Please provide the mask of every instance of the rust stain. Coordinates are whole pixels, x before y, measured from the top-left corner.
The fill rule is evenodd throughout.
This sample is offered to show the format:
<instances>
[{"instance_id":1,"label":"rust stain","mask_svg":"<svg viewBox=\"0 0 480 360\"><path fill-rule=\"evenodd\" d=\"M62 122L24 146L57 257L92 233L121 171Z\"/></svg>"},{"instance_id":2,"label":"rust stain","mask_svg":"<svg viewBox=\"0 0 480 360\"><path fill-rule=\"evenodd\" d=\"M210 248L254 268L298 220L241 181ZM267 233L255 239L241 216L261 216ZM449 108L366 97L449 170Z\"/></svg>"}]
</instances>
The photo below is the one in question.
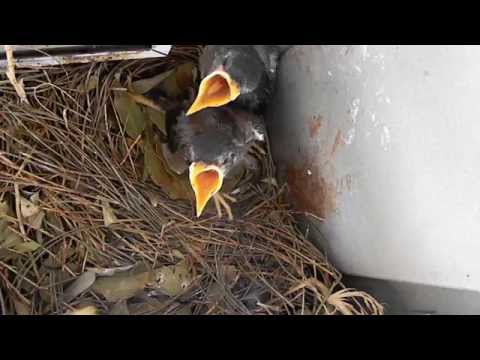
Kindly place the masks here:
<instances>
[{"instance_id":1,"label":"rust stain","mask_svg":"<svg viewBox=\"0 0 480 360\"><path fill-rule=\"evenodd\" d=\"M344 143L341 130L337 130L337 132L331 152L330 156L332 157L335 156L335 155L339 149L345 145L345 143Z\"/></svg>"},{"instance_id":2,"label":"rust stain","mask_svg":"<svg viewBox=\"0 0 480 360\"><path fill-rule=\"evenodd\" d=\"M322 126L323 120L322 116L313 116L311 120L309 122L309 132L310 138L313 138L317 136Z\"/></svg>"},{"instance_id":3,"label":"rust stain","mask_svg":"<svg viewBox=\"0 0 480 360\"><path fill-rule=\"evenodd\" d=\"M336 210L336 197L337 193L335 184L330 181L321 175L317 166L310 166L306 165L301 167L287 166L287 180L289 187L291 199L297 210L311 213L324 219ZM304 164L313 164L308 161Z\"/></svg>"}]
</instances>

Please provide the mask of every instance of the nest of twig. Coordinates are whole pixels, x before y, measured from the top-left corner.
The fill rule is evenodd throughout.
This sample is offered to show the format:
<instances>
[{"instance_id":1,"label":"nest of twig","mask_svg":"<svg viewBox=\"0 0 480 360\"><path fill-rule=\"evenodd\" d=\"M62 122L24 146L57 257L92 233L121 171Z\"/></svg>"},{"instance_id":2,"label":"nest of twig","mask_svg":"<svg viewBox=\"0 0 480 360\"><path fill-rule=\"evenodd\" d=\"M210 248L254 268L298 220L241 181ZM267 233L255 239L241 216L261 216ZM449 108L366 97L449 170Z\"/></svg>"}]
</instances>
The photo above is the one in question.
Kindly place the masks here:
<instances>
[{"instance_id":1,"label":"nest of twig","mask_svg":"<svg viewBox=\"0 0 480 360\"><path fill-rule=\"evenodd\" d=\"M265 161L263 180L249 188L247 204L233 221L217 218L212 211L201 219L194 219L192 201L173 198L144 173L144 153L141 140L129 137L115 107L114 94L120 90L118 84L154 76L187 61L196 61L200 48L196 46L174 48L167 58L148 60L17 70L15 74L25 91L29 103L19 100L16 89L5 75L0 82L0 312L4 314L55 314L76 313L129 314L383 314L383 307L367 293L343 287L340 275L316 247L311 244L298 229L290 209L283 199L284 188L272 180L273 164L268 156Z\"/></svg>"}]
</instances>

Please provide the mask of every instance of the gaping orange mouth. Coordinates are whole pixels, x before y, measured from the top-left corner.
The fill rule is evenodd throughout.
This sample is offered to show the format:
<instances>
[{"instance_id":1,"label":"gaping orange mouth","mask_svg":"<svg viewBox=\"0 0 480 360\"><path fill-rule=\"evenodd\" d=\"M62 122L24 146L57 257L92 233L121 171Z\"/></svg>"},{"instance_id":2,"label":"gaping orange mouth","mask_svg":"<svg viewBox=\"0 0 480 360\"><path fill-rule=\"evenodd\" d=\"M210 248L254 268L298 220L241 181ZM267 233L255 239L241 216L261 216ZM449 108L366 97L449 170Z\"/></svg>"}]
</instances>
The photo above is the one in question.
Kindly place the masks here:
<instances>
[{"instance_id":1,"label":"gaping orange mouth","mask_svg":"<svg viewBox=\"0 0 480 360\"><path fill-rule=\"evenodd\" d=\"M229 103L230 102L235 100L240 94L240 86L235 81L231 79L230 75L223 70L217 70L206 77L202 80L197 97L187 113L188 116L209 107L219 107Z\"/></svg>"},{"instance_id":2,"label":"gaping orange mouth","mask_svg":"<svg viewBox=\"0 0 480 360\"><path fill-rule=\"evenodd\" d=\"M221 189L223 182L223 171L218 167L214 165L208 165L200 162L198 163L192 163L190 167L190 182L195 194L196 200L196 211L197 217L200 217L209 200Z\"/></svg>"}]
</instances>

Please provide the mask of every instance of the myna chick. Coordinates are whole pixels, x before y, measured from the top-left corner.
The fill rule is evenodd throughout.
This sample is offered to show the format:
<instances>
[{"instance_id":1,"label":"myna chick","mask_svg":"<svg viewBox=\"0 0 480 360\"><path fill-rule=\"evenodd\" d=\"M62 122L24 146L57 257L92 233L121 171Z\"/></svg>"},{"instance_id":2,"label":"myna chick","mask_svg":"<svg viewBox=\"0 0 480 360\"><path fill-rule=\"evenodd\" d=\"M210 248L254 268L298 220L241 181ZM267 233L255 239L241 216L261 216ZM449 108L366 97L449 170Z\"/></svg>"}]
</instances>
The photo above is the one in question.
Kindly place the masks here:
<instances>
[{"instance_id":1,"label":"myna chick","mask_svg":"<svg viewBox=\"0 0 480 360\"><path fill-rule=\"evenodd\" d=\"M196 197L196 213L199 218L212 196L216 201L220 201L231 215L230 208L219 194L226 179L235 172L234 170L244 162L251 147L258 141L264 141L265 135L265 129L262 118L249 112L228 106L217 108L207 108L190 116L180 113L173 125L168 126L170 149L173 152L181 151L189 165L189 178Z\"/></svg>"},{"instance_id":2,"label":"myna chick","mask_svg":"<svg viewBox=\"0 0 480 360\"><path fill-rule=\"evenodd\" d=\"M241 108L258 113L262 113L273 92L279 56L284 49L282 45L207 45L199 60L199 66L202 80L199 89L197 97L187 113L188 116L209 107L219 107L233 102Z\"/></svg>"}]
</instances>

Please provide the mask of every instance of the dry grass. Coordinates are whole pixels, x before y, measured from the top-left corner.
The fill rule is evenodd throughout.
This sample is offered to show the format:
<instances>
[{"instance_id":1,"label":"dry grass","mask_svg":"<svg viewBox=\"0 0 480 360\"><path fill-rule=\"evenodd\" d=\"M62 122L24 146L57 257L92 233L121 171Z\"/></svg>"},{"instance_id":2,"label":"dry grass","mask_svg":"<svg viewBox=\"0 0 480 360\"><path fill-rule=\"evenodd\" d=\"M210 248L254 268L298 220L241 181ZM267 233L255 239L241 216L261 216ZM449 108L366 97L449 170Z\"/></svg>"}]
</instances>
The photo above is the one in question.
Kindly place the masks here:
<instances>
[{"instance_id":1,"label":"dry grass","mask_svg":"<svg viewBox=\"0 0 480 360\"><path fill-rule=\"evenodd\" d=\"M17 209L16 216L11 217L12 227L24 240L32 239L42 245L35 252L21 254L0 248L0 312L5 313L62 314L84 305L94 305L103 313L109 313L114 305L93 291L86 291L72 299L65 296L65 287L89 267L110 268L142 263L152 268L175 264L183 256L194 275L194 282L180 296L168 297L149 287L135 300L161 299L161 307L143 308L135 313L178 314L383 314L383 308L375 299L363 292L345 288L341 282L341 276L316 248L299 232L291 212L283 200L283 187L278 188L268 181L251 187L249 201L243 201L242 215L232 222L211 216L198 220L193 217L193 206L188 202L171 200L149 180L143 180L142 148L131 139L127 139L119 121L112 110L113 82L117 73L124 79L139 79L167 70L180 61L197 59L199 47L175 48L168 59L80 65L37 70L18 70L16 75L23 83L30 105L21 103L13 86L6 82L0 82L0 200L7 200L12 204L18 203L19 196L40 191L40 207L46 214L41 228L37 230L23 223ZM109 202L119 220L114 225L105 226L103 202ZM80 89L94 78L101 79L88 93ZM265 178L271 177L274 170L269 158L263 171Z\"/></svg>"}]
</instances>

